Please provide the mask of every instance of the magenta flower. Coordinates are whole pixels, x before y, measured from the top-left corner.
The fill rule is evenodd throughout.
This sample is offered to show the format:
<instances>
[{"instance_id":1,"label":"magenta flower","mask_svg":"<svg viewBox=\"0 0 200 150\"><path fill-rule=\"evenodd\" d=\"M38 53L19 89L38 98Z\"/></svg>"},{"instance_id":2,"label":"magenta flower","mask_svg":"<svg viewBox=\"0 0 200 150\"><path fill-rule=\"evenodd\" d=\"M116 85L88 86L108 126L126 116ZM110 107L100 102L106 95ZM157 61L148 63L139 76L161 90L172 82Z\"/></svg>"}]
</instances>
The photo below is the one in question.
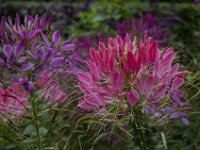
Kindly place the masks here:
<instances>
[{"instance_id":1,"label":"magenta flower","mask_svg":"<svg viewBox=\"0 0 200 150\"><path fill-rule=\"evenodd\" d=\"M88 60L90 47L97 47L99 42L101 41L102 42L106 42L106 38L101 34L96 34L98 35L83 36L79 37L75 42L76 48L77 48L72 55L69 56L70 62L70 64L74 64L72 65L77 67L75 68L74 68L73 72L77 72L80 68L84 68L84 63L83 63L87 58Z\"/></svg>"},{"instance_id":2,"label":"magenta flower","mask_svg":"<svg viewBox=\"0 0 200 150\"><path fill-rule=\"evenodd\" d=\"M109 106L118 101L126 101L133 109L138 106L141 106L144 114L156 117L161 122L171 118L183 118L183 120L187 120L187 113L184 111L180 111L180 108L188 106L182 101L183 94L177 94L181 92L180 87L184 82L184 77L185 71L178 71L179 64L172 64L175 57L172 47L162 52L158 47L158 43L146 35L145 34L144 41L139 41L139 44L137 44L136 38L131 42L129 34L123 39L119 36L115 39L109 38L107 46L103 43L99 43L98 51L92 48L90 50L91 59L87 60L88 72L80 72L76 74L79 80L79 86L84 95L84 99L79 103L79 107L88 111L98 111L103 108L109 108ZM171 111L166 111L169 107Z\"/></svg>"}]
</instances>

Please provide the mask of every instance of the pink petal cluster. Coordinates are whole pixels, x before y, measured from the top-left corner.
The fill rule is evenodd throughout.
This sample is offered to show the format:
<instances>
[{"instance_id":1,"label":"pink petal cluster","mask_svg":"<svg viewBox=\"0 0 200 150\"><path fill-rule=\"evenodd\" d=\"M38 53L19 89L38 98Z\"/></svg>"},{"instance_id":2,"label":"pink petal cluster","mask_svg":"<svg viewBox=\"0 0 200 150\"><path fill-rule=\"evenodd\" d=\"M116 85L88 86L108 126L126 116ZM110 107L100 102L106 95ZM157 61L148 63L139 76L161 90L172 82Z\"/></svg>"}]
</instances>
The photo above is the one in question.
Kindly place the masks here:
<instances>
[{"instance_id":1,"label":"pink petal cluster","mask_svg":"<svg viewBox=\"0 0 200 150\"><path fill-rule=\"evenodd\" d=\"M136 38L132 41L128 35L123 39L119 36L115 39L109 38L107 46L103 43L100 42L98 50L91 48L90 53L91 59L87 60L88 72L80 72L76 74L79 80L79 86L84 95L84 99L79 104L80 107L88 111L99 111L101 107L106 108L115 101L127 100L127 101L131 107L136 107L136 105L141 105L142 109L145 114L150 114L157 117L161 117L166 115L170 118L176 118L183 117L185 120L187 117L187 113L183 111L178 111L178 108L188 106L180 100L183 95L178 93L183 93L179 88L184 82L184 77L185 71L179 71L179 63L173 63L175 56L172 48L168 48L163 51L160 50L156 41L145 35L144 41L137 42Z\"/></svg>"},{"instance_id":2,"label":"pink petal cluster","mask_svg":"<svg viewBox=\"0 0 200 150\"><path fill-rule=\"evenodd\" d=\"M11 88L10 89L6 89L0 88L0 113L4 115L10 114L9 115L17 116L22 115L25 111L25 107L27 107L29 105L26 99L29 95L29 93L25 91L21 85L19 84L13 84Z\"/></svg>"},{"instance_id":3,"label":"pink petal cluster","mask_svg":"<svg viewBox=\"0 0 200 150\"><path fill-rule=\"evenodd\" d=\"M36 80L36 86L37 84L40 88L39 92L38 90L38 94L39 94L46 100L50 102L63 102L65 101L67 97L65 93L60 89L60 85L58 81L52 79L53 75L45 73L41 77Z\"/></svg>"}]
</instances>

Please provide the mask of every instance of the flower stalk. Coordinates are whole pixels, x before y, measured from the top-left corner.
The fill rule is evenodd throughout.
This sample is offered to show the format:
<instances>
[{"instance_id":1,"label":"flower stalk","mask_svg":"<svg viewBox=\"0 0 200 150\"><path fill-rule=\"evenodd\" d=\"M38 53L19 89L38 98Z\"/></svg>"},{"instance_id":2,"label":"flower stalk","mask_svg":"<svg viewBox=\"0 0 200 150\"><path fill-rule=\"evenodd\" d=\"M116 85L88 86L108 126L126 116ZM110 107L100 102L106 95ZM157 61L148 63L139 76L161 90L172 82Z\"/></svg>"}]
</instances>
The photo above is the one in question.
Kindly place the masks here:
<instances>
[{"instance_id":1,"label":"flower stalk","mask_svg":"<svg viewBox=\"0 0 200 150\"><path fill-rule=\"evenodd\" d=\"M40 139L39 127L38 114L37 116L36 104L35 106L36 102L36 100L37 99L33 98L32 103L33 114L34 124L36 135L36 141L38 150L42 150L41 137Z\"/></svg>"}]
</instances>

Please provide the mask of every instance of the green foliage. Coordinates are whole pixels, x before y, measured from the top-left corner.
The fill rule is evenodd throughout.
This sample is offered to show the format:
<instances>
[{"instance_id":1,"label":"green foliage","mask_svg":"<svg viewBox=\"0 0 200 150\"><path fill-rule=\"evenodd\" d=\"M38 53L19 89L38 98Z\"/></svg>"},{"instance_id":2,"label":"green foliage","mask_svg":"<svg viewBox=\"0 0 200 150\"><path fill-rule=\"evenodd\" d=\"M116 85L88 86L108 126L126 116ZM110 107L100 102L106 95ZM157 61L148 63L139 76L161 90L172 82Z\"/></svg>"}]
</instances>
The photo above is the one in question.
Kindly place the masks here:
<instances>
[{"instance_id":1,"label":"green foliage","mask_svg":"<svg viewBox=\"0 0 200 150\"><path fill-rule=\"evenodd\" d=\"M116 34L116 30L117 26L116 25L118 21L123 19L126 18L132 18L133 15L138 13L141 10L145 11L147 7L147 3L142 4L136 1L130 1L130 0L125 2L121 0L113 0L108 2L107 0L103 0L99 1L96 1L91 3L88 11L80 12L75 16L75 19L70 26L66 27L68 29L67 32L70 36L72 39L76 38L80 36L96 35L98 33L102 33L102 34L111 36Z\"/></svg>"}]
</instances>

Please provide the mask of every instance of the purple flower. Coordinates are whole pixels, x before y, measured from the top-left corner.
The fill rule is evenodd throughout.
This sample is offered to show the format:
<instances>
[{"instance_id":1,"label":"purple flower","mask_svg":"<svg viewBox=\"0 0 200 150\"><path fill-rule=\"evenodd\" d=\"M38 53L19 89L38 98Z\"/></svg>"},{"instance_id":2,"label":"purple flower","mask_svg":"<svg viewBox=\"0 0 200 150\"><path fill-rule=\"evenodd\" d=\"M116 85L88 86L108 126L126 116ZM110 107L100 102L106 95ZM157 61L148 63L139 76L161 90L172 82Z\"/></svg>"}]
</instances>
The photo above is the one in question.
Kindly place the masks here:
<instances>
[{"instance_id":1,"label":"purple flower","mask_svg":"<svg viewBox=\"0 0 200 150\"><path fill-rule=\"evenodd\" d=\"M12 19L9 17L7 22L4 17L2 18L0 30L0 35L6 35L6 38L0 38L1 39L3 40L3 43L11 44L19 41L21 42L25 42L26 44L27 45L31 45L35 38L47 28L50 28L51 22L51 18L50 14L48 17L46 14L41 17L38 17L36 14L35 18L32 17L27 15L27 16L24 17L24 23L22 23L20 22L20 18L18 14L16 14L15 22L12 22ZM48 18L47 20L46 22L46 18ZM5 25L6 23L6 27Z\"/></svg>"},{"instance_id":2,"label":"purple flower","mask_svg":"<svg viewBox=\"0 0 200 150\"><path fill-rule=\"evenodd\" d=\"M25 90L30 91L32 91L36 89L35 85L30 81L29 80L27 77L21 78L18 79L17 77L13 76L12 79L13 82L16 83L17 83L23 86Z\"/></svg>"},{"instance_id":3,"label":"purple flower","mask_svg":"<svg viewBox=\"0 0 200 150\"><path fill-rule=\"evenodd\" d=\"M90 47L97 47L99 42L105 42L108 40L101 34L96 34L98 35L93 35L86 37L88 36L84 36L83 38L83 36L78 38L75 43L77 47L79 47L89 50Z\"/></svg>"},{"instance_id":4,"label":"purple flower","mask_svg":"<svg viewBox=\"0 0 200 150\"><path fill-rule=\"evenodd\" d=\"M24 86L24 88L28 91L32 91L36 89L34 84L30 81L28 81L28 78L20 78L19 81L20 84Z\"/></svg>"},{"instance_id":5,"label":"purple flower","mask_svg":"<svg viewBox=\"0 0 200 150\"><path fill-rule=\"evenodd\" d=\"M195 0L195 3L199 4L200 2L200 0Z\"/></svg>"},{"instance_id":6,"label":"purple flower","mask_svg":"<svg viewBox=\"0 0 200 150\"><path fill-rule=\"evenodd\" d=\"M125 37L128 32L129 35L133 35L138 37L136 38L142 38L145 32L147 32L153 39L157 40L159 45L162 46L163 46L167 43L165 43L165 39L169 33L169 32L166 31L166 26L162 26L162 22L159 22L157 16L151 15L152 14L147 14L138 19L126 20L123 21L117 25L117 30L119 35L123 38Z\"/></svg>"},{"instance_id":7,"label":"purple flower","mask_svg":"<svg viewBox=\"0 0 200 150\"><path fill-rule=\"evenodd\" d=\"M49 32L46 32L46 29L50 27L51 23L51 15L46 22L46 15L41 17L37 16L34 18L30 16L25 16L24 23L21 23L18 13L13 24L10 17L5 27L4 24L5 20L3 16L2 20L2 24L0 29L1 33L7 35L5 40L4 38L1 42L4 45L0 46L0 51L2 51L2 55L0 57L0 64L3 69L9 70L14 73L12 75L16 76L20 79L16 80L16 81L24 86L26 90L30 91L35 89L34 83L41 74L46 73L61 73L66 74L66 72L71 70L74 66L73 65L69 66L68 60L70 60L71 55L75 49L75 45L69 41L62 41L61 34L58 30L49 35ZM52 41L48 39L49 36L52 37ZM28 76L31 80L27 78Z\"/></svg>"}]
</instances>

